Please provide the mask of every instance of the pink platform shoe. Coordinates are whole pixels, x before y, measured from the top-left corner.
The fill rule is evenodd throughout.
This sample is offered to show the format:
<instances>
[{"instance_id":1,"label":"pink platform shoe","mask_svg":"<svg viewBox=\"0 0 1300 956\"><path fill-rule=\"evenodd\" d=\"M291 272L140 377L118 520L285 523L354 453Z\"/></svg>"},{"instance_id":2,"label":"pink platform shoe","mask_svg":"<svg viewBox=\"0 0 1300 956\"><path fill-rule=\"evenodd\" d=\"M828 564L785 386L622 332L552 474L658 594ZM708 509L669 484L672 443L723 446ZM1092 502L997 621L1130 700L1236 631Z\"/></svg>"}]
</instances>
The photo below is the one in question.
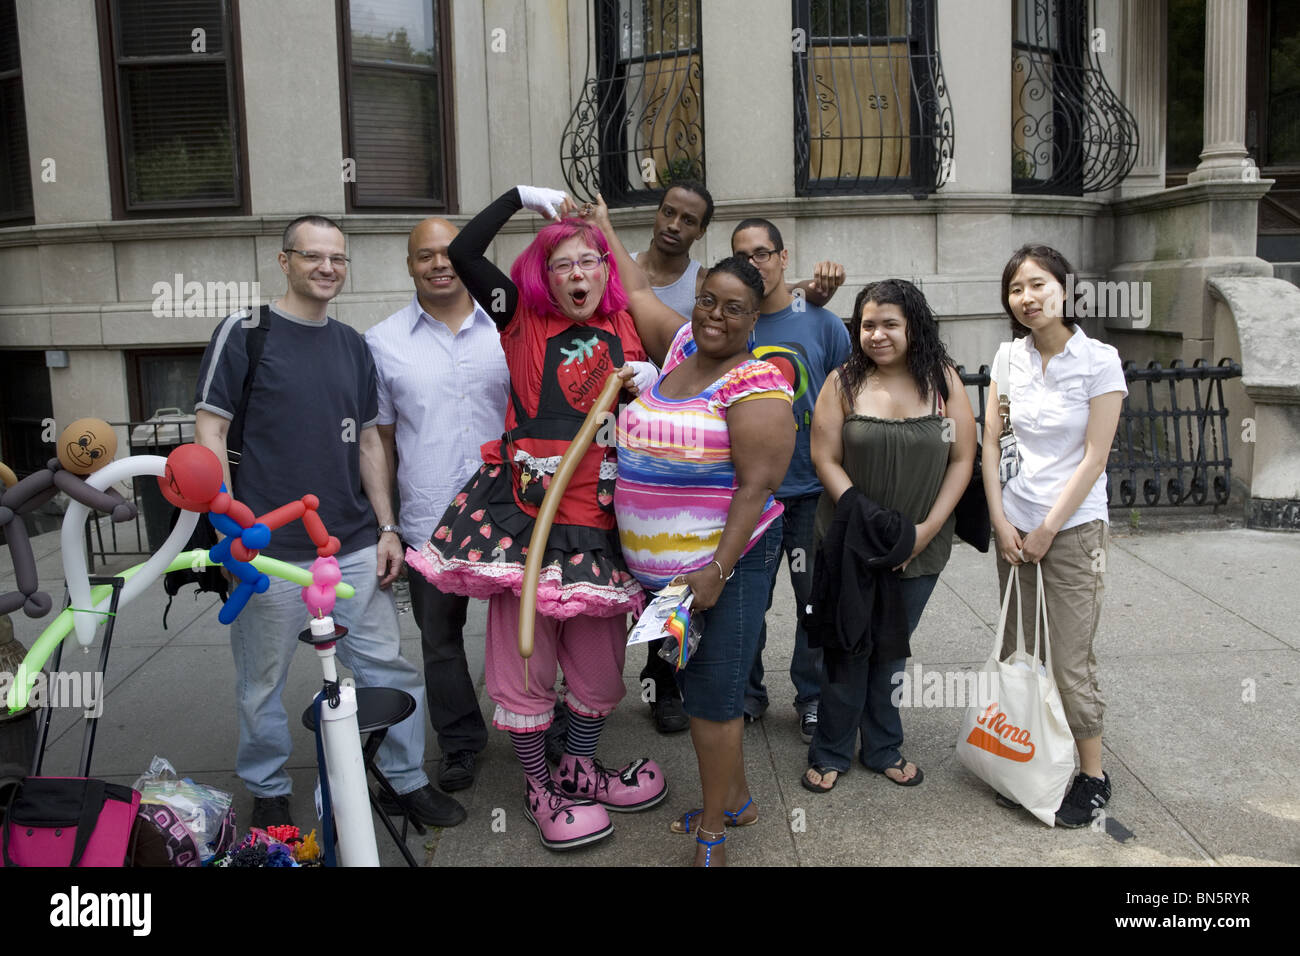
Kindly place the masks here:
<instances>
[{"instance_id":1,"label":"pink platform shoe","mask_svg":"<svg viewBox=\"0 0 1300 956\"><path fill-rule=\"evenodd\" d=\"M525 808L529 819L537 826L542 844L551 850L565 850L597 842L612 834L613 828L605 809L597 803L584 799L575 799L562 793L553 781L540 782L525 774L526 786Z\"/></svg>"},{"instance_id":2,"label":"pink platform shoe","mask_svg":"<svg viewBox=\"0 0 1300 956\"><path fill-rule=\"evenodd\" d=\"M594 758L577 757L565 754L559 764L557 788L563 795L597 801L609 811L622 812L635 812L650 808L664 799L667 794L666 778L658 764L646 758L639 758L620 771L609 770Z\"/></svg>"}]
</instances>

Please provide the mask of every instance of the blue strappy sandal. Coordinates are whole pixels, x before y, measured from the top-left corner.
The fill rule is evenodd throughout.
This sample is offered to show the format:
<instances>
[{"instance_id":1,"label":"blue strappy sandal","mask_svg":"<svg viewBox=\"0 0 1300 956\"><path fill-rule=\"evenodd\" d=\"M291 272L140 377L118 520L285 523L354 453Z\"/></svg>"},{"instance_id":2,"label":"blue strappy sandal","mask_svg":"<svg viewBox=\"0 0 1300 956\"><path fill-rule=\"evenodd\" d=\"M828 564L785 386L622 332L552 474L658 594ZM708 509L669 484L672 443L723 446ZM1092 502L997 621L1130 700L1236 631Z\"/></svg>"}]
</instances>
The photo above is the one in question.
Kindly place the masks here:
<instances>
[{"instance_id":1,"label":"blue strappy sandal","mask_svg":"<svg viewBox=\"0 0 1300 956\"><path fill-rule=\"evenodd\" d=\"M711 867L711 857L712 849L721 844L725 843L726 839L725 833L715 833L712 831L706 831L701 827L698 831L696 838L696 842L706 847L705 867ZM706 834L717 839L711 841L703 840L702 834Z\"/></svg>"},{"instance_id":2,"label":"blue strappy sandal","mask_svg":"<svg viewBox=\"0 0 1300 956\"><path fill-rule=\"evenodd\" d=\"M703 813L702 809L695 809L684 814L680 820L674 820L670 822L669 827L671 832L688 836L691 832L693 819ZM745 804L736 811L722 811L727 819L725 826L730 827L750 826L758 822L757 818L741 824L739 818L753 803L752 794Z\"/></svg>"}]
</instances>

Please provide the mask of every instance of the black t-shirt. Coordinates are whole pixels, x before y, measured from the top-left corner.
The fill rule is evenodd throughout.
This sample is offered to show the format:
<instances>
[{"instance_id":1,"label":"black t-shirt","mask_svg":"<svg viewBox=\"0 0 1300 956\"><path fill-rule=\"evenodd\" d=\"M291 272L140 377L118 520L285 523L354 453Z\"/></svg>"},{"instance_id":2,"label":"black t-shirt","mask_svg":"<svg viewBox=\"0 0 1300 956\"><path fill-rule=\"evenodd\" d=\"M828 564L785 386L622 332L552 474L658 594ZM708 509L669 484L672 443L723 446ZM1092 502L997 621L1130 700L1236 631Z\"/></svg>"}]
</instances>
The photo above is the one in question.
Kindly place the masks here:
<instances>
[{"instance_id":1,"label":"black t-shirt","mask_svg":"<svg viewBox=\"0 0 1300 956\"><path fill-rule=\"evenodd\" d=\"M375 424L378 413L375 365L361 334L330 317L324 323L310 322L271 308L274 316L254 378L244 424L242 453L234 495L258 516L310 493L320 498L319 514L329 533L340 538L342 555L374 544L376 518L361 486L359 442L362 429ZM231 420L239 401L247 366L245 318L237 312L218 325L202 360L195 406ZM308 561L317 553L300 520L273 531L270 544L262 553L282 560Z\"/></svg>"}]
</instances>

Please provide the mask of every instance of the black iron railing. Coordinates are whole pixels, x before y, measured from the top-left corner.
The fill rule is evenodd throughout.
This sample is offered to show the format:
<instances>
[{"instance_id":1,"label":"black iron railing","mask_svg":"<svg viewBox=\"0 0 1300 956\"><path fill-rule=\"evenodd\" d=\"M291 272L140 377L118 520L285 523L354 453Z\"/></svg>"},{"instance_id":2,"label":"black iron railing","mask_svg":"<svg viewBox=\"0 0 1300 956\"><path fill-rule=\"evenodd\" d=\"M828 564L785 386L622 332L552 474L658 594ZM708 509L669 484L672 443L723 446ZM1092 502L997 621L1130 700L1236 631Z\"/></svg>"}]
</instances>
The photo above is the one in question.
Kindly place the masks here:
<instances>
[{"instance_id":1,"label":"black iron railing","mask_svg":"<svg viewBox=\"0 0 1300 956\"><path fill-rule=\"evenodd\" d=\"M154 476L137 476L131 479L132 489L127 497L137 505L137 517L131 522L114 523L108 516L92 512L85 529L88 569L92 574L96 567L118 557L146 556L158 550L170 532L170 522L173 506L164 499ZM128 453L132 455L166 455L180 443L194 441L193 416L184 416L185 420L172 421L122 422L108 423L120 433L124 428L129 441Z\"/></svg>"},{"instance_id":2,"label":"black iron railing","mask_svg":"<svg viewBox=\"0 0 1300 956\"><path fill-rule=\"evenodd\" d=\"M561 164L566 183L573 195L591 200L599 190L611 207L653 202L660 191L679 180L705 181L702 56L699 0L593 0L588 7L588 56L583 87L561 137ZM594 48L594 69L589 55Z\"/></svg>"},{"instance_id":3,"label":"black iron railing","mask_svg":"<svg viewBox=\"0 0 1300 956\"><path fill-rule=\"evenodd\" d=\"M1223 380L1242 376L1241 365L1226 357L1213 366L1198 358L1190 369L1176 359L1168 369L1155 362L1140 370L1133 361L1124 364L1129 391L1108 466L1113 497L1118 477L1119 503L1127 507L1136 503L1140 494L1143 505L1205 504L1212 491L1214 504L1227 504L1231 490L1231 463L1227 433L1228 410L1223 399ZM1186 383L1180 396L1179 383Z\"/></svg>"},{"instance_id":4,"label":"black iron railing","mask_svg":"<svg viewBox=\"0 0 1300 956\"><path fill-rule=\"evenodd\" d=\"M1106 82L1098 56L1113 39L1098 28L1089 29L1089 0L1014 0L1012 63L1012 169L1013 193L1079 194L1111 189L1132 169L1137 157L1139 131L1135 119ZM1097 21L1093 2L1093 24Z\"/></svg>"},{"instance_id":5,"label":"black iron railing","mask_svg":"<svg viewBox=\"0 0 1300 956\"><path fill-rule=\"evenodd\" d=\"M1144 506L1227 504L1231 491L1231 460L1227 433L1228 411L1223 399L1223 381L1242 376L1241 365L1226 357L1213 366L1198 358L1190 368L1177 359L1167 369L1154 361L1141 370L1132 360L1123 364L1128 389L1107 467L1109 502L1129 507L1141 502ZM986 405L986 392L992 377L986 364L974 373L957 366L964 385L978 388L977 421L982 432Z\"/></svg>"},{"instance_id":6,"label":"black iron railing","mask_svg":"<svg viewBox=\"0 0 1300 956\"><path fill-rule=\"evenodd\" d=\"M933 0L793 0L793 43L795 182L797 195L894 192L926 195L953 178L954 129L952 112L940 62Z\"/></svg>"}]
</instances>

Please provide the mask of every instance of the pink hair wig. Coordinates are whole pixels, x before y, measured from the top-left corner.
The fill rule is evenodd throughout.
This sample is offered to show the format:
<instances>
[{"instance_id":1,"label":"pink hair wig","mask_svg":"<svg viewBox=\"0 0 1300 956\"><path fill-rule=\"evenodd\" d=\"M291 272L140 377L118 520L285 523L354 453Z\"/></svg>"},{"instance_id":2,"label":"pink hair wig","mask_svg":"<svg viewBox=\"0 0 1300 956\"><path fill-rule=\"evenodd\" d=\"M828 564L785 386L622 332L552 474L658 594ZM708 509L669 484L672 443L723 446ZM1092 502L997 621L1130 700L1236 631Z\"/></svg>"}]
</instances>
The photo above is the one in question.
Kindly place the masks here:
<instances>
[{"instance_id":1,"label":"pink hair wig","mask_svg":"<svg viewBox=\"0 0 1300 956\"><path fill-rule=\"evenodd\" d=\"M511 266L510 275L519 293L521 306L536 314L563 314L553 299L549 288L547 265L550 257L558 246L573 237L579 238L602 255L607 255L608 281L596 313L603 315L610 315L628 309L628 300L607 242L600 229L581 219L569 218L544 227Z\"/></svg>"}]
</instances>

